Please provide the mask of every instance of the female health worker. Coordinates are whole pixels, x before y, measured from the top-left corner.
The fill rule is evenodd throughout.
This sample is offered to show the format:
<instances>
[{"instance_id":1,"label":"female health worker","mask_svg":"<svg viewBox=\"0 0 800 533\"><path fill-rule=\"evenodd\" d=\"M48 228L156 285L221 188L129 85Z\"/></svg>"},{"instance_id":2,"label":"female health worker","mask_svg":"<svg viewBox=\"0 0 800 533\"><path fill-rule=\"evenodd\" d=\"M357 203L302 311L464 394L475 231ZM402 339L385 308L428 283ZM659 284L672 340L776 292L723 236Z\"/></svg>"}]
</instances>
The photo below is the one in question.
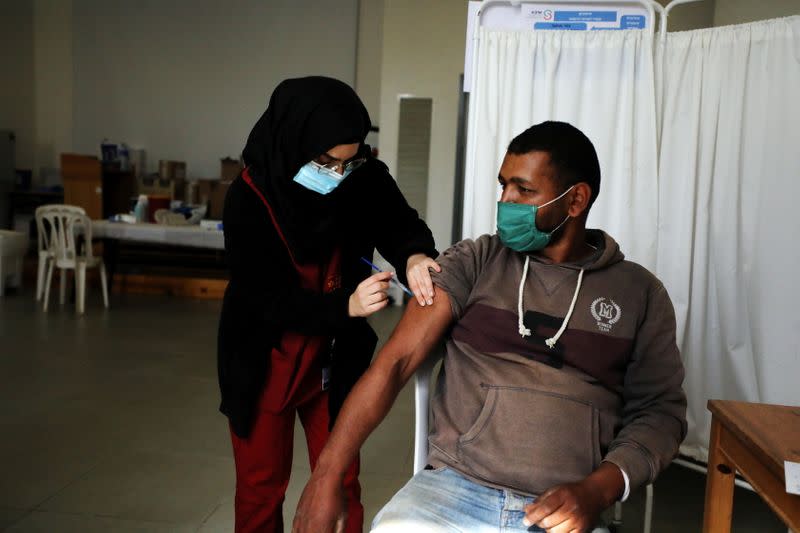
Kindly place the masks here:
<instances>
[{"instance_id":1,"label":"female health worker","mask_svg":"<svg viewBox=\"0 0 800 533\"><path fill-rule=\"evenodd\" d=\"M434 293L428 268L439 269L431 231L407 203L385 165L372 157L364 141L371 125L367 110L352 88L338 80L322 77L309 77L282 81L272 94L268 108L253 127L243 153L245 168L231 185L225 199L223 225L230 280L224 298L218 334L218 372L222 399L220 409L229 419L236 470L235 520L237 532L283 532L282 503L291 472L294 420L298 414L304 428L312 470L346 394L369 364L378 338L364 318L386 306L390 273L373 274L362 258L371 258L375 248L404 274L420 305L431 303ZM347 533L361 532L363 519L357 461L351 467L345 483L348 500Z\"/></svg>"}]
</instances>

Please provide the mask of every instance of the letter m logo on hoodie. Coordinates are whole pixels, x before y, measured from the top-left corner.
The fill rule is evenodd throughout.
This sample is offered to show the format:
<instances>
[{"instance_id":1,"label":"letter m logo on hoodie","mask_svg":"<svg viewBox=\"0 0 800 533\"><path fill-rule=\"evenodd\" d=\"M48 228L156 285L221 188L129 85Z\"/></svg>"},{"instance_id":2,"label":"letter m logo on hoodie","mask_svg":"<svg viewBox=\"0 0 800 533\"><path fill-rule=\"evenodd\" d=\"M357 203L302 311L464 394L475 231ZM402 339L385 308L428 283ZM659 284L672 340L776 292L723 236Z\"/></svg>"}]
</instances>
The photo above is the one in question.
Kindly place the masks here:
<instances>
[{"instance_id":1,"label":"letter m logo on hoodie","mask_svg":"<svg viewBox=\"0 0 800 533\"><path fill-rule=\"evenodd\" d=\"M603 297L595 299L592 303L591 308L592 317L597 321L598 330L605 332L609 332L614 324L618 322L621 317L621 309L619 305L612 300Z\"/></svg>"}]
</instances>

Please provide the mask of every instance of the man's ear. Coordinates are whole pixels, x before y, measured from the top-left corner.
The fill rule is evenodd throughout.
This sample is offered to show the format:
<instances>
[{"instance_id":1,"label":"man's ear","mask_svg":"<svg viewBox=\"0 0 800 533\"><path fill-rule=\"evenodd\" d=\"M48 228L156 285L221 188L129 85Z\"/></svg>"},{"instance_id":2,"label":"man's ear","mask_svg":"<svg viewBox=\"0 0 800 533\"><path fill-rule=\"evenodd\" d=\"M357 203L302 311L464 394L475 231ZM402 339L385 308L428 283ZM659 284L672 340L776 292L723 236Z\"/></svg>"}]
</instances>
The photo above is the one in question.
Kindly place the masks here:
<instances>
[{"instance_id":1,"label":"man's ear","mask_svg":"<svg viewBox=\"0 0 800 533\"><path fill-rule=\"evenodd\" d=\"M568 213L572 218L577 218L588 213L592 192L591 186L584 182L577 183L569 194L569 208Z\"/></svg>"}]
</instances>

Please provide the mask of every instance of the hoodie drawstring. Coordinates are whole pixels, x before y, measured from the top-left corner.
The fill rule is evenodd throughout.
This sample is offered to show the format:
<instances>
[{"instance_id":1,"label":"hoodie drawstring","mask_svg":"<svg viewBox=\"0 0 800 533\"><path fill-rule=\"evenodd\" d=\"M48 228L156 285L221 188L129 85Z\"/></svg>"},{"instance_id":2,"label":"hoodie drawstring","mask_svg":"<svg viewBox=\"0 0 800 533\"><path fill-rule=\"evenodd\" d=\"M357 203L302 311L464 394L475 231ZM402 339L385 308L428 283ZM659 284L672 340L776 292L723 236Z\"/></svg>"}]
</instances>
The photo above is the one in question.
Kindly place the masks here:
<instances>
[{"instance_id":1,"label":"hoodie drawstring","mask_svg":"<svg viewBox=\"0 0 800 533\"><path fill-rule=\"evenodd\" d=\"M523 293L525 282L527 276L529 264L529 257L526 256L521 280L520 281L518 296L518 321L519 333L523 338L526 337L531 336L531 330L523 325Z\"/></svg>"},{"instance_id":2,"label":"hoodie drawstring","mask_svg":"<svg viewBox=\"0 0 800 533\"><path fill-rule=\"evenodd\" d=\"M576 287L569 309L564 319L560 328L553 337L546 339L545 342L549 348L553 348L566 329L569 321L573 313L580 289L581 288L584 269L581 267ZM518 322L519 332L522 337L526 337L531 336L531 330L524 325L523 320L523 297L524 287L528 272L530 257L526 256L523 272L520 282L518 296Z\"/></svg>"}]
</instances>

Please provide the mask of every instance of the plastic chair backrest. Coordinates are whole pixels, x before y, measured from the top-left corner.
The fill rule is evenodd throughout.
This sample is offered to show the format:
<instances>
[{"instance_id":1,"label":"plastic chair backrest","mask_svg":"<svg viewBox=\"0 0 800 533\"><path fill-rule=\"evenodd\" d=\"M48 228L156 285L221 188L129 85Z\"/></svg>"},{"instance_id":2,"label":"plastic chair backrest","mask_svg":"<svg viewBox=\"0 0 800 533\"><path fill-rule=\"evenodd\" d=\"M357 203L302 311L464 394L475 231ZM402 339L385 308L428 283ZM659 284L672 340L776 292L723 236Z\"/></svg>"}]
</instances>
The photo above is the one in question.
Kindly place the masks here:
<instances>
[{"instance_id":1,"label":"plastic chair backrest","mask_svg":"<svg viewBox=\"0 0 800 533\"><path fill-rule=\"evenodd\" d=\"M57 263L64 264L70 264L75 262L80 255L76 244L76 233L82 233L87 244L84 248L86 258L92 258L91 235L91 220L87 217L83 208L76 206L54 204L38 207L36 213L37 226L40 240L40 250L45 249L51 252Z\"/></svg>"},{"instance_id":2,"label":"plastic chair backrest","mask_svg":"<svg viewBox=\"0 0 800 533\"><path fill-rule=\"evenodd\" d=\"M51 250L51 241L49 232L45 228L43 220L43 215L46 209L52 206L47 205L38 207L35 212L35 219L37 231L37 237L38 251L41 252Z\"/></svg>"},{"instance_id":3,"label":"plastic chair backrest","mask_svg":"<svg viewBox=\"0 0 800 533\"><path fill-rule=\"evenodd\" d=\"M428 430L431 376L437 363L442 357L442 352L437 350L429 355L425 362L418 368L414 376L415 384L415 422L414 455L413 473L415 474L423 469L427 465L428 447Z\"/></svg>"}]
</instances>

